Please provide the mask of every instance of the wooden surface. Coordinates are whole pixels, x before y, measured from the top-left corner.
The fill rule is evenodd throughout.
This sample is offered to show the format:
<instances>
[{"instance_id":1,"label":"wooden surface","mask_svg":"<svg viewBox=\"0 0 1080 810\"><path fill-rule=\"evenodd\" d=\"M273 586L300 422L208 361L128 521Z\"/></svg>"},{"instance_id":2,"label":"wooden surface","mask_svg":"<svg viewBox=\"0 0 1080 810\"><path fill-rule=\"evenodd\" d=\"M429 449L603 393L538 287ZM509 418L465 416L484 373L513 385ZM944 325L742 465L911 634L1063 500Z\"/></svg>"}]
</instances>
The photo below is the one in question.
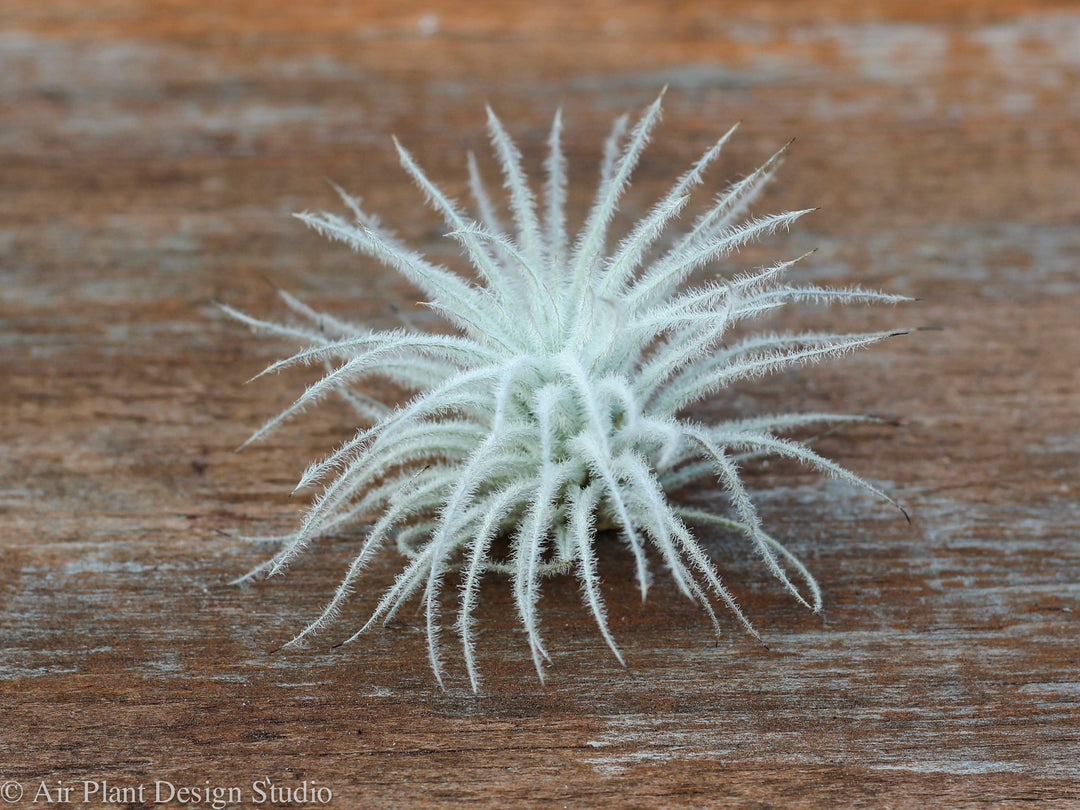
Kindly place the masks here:
<instances>
[{"instance_id":1,"label":"wooden surface","mask_svg":"<svg viewBox=\"0 0 1080 810\"><path fill-rule=\"evenodd\" d=\"M0 7L0 775L25 787L24 807L42 782L243 786L246 802L254 779L330 787L335 807L452 805L833 807L1080 806L1080 414L1080 9L1037 2L508 3L440 8L408 2L53 2L6 0ZM214 311L214 298L259 315L281 315L274 284L328 310L383 327L426 316L397 278L306 231L287 213L335 205L324 177L342 183L436 257L451 249L390 155L389 135L396 132L439 180L461 193L465 148L484 149L484 102L501 112L535 169L552 111L565 102L575 202L588 198L603 131L615 114L644 104L669 84L665 119L623 210L634 217L724 128L745 122L711 183L744 173L793 135L799 139L759 211L822 205L789 236L737 257L736 269L819 246L802 279L868 285L921 298L906 308L786 311L771 326L933 327L836 363L746 385L701 409L700 416L820 408L890 413L905 427L848 429L821 443L827 454L881 484L911 510L913 525L859 494L783 464L750 470L747 477L770 527L812 565L827 595L823 615L811 617L786 597L734 537L710 536L709 549L769 643L766 651L728 621L724 638L662 578L641 606L625 553L611 540L601 550L613 628L630 661L623 671L604 648L569 579L548 582L541 607L556 665L545 688L537 683L505 582L485 585L479 647L486 688L471 695L458 665L444 693L433 685L416 616L340 650L328 650L370 609L401 563L387 552L326 642L301 652L269 654L318 611L347 563L356 535L329 539L283 578L241 591L224 585L268 553L218 533L287 531L304 503L287 495L306 463L352 432L346 411L329 404L261 446L233 454L247 433L302 390L303 372L241 384L290 345L254 337ZM693 503L723 505L705 486L689 494Z\"/></svg>"}]
</instances>

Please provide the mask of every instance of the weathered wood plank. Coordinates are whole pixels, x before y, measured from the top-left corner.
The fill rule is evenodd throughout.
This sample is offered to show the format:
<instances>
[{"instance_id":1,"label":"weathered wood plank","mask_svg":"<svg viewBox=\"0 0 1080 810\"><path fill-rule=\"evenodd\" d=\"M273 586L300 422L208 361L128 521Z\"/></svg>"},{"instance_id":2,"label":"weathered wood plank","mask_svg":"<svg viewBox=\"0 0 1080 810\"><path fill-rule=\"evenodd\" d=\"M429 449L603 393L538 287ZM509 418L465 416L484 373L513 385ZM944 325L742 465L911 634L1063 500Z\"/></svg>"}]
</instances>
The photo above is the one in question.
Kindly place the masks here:
<instances>
[{"instance_id":1,"label":"weathered wood plank","mask_svg":"<svg viewBox=\"0 0 1080 810\"><path fill-rule=\"evenodd\" d=\"M7 2L0 9L0 416L0 778L36 790L40 782L243 786L266 776L285 786L314 781L333 790L335 806L459 803L794 806L1080 805L1080 492L1080 329L1080 127L1080 17L1068 3L875 3L477 4L456 15L406 3L96 3ZM619 669L595 632L572 581L548 582L541 609L556 667L540 688L504 582L487 582L479 620L484 693L473 697L456 662L446 693L433 685L415 616L341 651L326 650L369 610L400 564L387 553L326 643L301 652L269 653L321 608L349 559L355 536L326 541L282 580L238 590L224 585L267 553L217 533L288 530L303 502L286 495L306 462L352 432L345 412L330 405L238 457L231 449L301 388L302 372L241 384L287 346L254 338L215 314L215 298L258 314L276 313L275 284L331 311L387 326L417 297L393 277L304 231L288 212L335 205L324 176L343 183L429 251L450 255L387 148L394 131L455 194L462 190L464 149L483 147L485 100L500 110L536 168L549 115L565 102L576 208L587 203L601 136L613 114L642 104L670 84L665 120L623 211L635 217L713 136L739 118L745 124L712 182L746 172L794 134L799 141L761 208L823 206L788 237L741 255L740 266L819 246L803 278L873 286L920 297L905 309L783 312L776 328L838 322L844 329L935 326L841 362L748 385L704 414L815 408L891 413L906 426L849 430L822 441L827 454L887 487L913 512L913 525L845 488L781 464L751 471L750 483L771 527L811 564L827 594L822 617L804 615L733 538L715 535L710 548L770 647L755 646L736 629L716 643L704 618L661 578L643 606L615 541L601 555L613 627L631 666ZM692 491L695 503L718 504L715 491Z\"/></svg>"}]
</instances>

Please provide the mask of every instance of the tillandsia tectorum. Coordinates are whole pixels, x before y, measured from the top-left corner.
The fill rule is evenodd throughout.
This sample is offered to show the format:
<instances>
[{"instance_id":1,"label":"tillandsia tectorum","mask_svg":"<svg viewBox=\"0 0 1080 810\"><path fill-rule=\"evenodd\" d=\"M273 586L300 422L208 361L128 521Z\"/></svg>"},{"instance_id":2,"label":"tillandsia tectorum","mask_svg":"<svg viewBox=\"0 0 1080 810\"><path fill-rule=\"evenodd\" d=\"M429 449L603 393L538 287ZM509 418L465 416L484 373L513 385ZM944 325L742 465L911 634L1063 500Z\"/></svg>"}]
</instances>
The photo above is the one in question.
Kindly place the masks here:
<instances>
[{"instance_id":1,"label":"tillandsia tectorum","mask_svg":"<svg viewBox=\"0 0 1080 810\"><path fill-rule=\"evenodd\" d=\"M487 571L507 574L540 679L550 659L541 636L537 606L543 577L573 571L599 632L620 662L624 661L606 620L595 549L597 531L615 529L632 555L643 598L650 583L650 546L686 596L700 604L720 633L714 602L724 605L751 635L758 636L687 524L704 521L741 533L782 586L813 612L821 608L820 588L802 563L766 531L739 475L746 457L773 455L796 460L893 502L873 485L784 434L806 426L869 421L876 417L820 413L752 416L718 424L701 424L685 416L686 408L741 380L841 354L897 334L767 333L732 340L731 327L789 302L895 302L907 299L878 292L787 284L785 274L801 257L728 278L683 284L734 251L801 218L807 209L751 218L746 210L777 168L782 150L723 192L675 239L667 233L736 127L722 135L610 252L605 249L608 226L661 113L660 97L632 124L619 117L605 143L596 198L575 238L568 233L561 113L556 113L548 141L541 201L531 191L518 149L490 109L487 126L504 181L513 228L505 228L470 153L467 171L477 219L441 191L395 139L399 159L477 272L475 281L435 264L405 244L339 189L352 218L326 213L297 215L304 223L401 273L455 330L444 335L405 328L377 332L314 311L287 294L282 296L300 325L265 322L226 307L228 314L257 329L298 340L308 347L268 367L263 374L297 364L323 362L328 372L248 440L258 439L326 394L342 395L365 424L355 436L306 470L297 487L323 486L296 532L281 538L281 550L240 581L279 573L316 537L372 520L330 604L289 643L300 644L334 619L372 556L393 541L409 561L354 638L420 593L433 674L443 684L440 606L448 572L461 571L456 626L472 688L478 687L473 628L480 581ZM720 483L730 507L729 517L682 507L667 494L699 479ZM375 375L416 393L406 403L386 404L353 389L358 381ZM510 550L501 556L492 551L501 538Z\"/></svg>"}]
</instances>

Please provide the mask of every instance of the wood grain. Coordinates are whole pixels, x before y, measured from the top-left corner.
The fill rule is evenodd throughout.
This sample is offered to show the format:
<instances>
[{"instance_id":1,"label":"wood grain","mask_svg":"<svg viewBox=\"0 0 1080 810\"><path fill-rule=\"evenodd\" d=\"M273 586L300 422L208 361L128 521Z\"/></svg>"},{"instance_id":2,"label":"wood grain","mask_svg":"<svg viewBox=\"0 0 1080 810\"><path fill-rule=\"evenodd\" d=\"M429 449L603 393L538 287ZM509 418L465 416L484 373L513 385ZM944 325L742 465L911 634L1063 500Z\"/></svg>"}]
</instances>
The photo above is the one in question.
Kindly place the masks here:
<instances>
[{"instance_id":1,"label":"wood grain","mask_svg":"<svg viewBox=\"0 0 1080 810\"><path fill-rule=\"evenodd\" d=\"M1080 806L1080 373L1080 14L1071 3L742 2L421 4L410 2L5 2L0 9L0 615L0 776L33 793L42 782L243 786L246 805L254 779L330 787L335 807L452 805L829 807ZM721 640L662 576L642 606L618 542L601 544L606 597L630 668L620 669L597 636L570 579L547 583L541 613L556 664L545 687L537 683L505 582L486 582L480 619L484 691L473 696L458 665L445 692L433 685L416 616L333 652L401 565L386 553L336 629L308 651L270 653L318 611L346 566L356 535L328 539L284 578L244 590L224 585L268 552L219 534L287 531L304 502L287 494L307 462L352 432L346 412L329 404L258 447L232 453L249 431L299 393L302 372L241 384L289 346L253 337L215 312L215 299L261 315L280 314L275 284L324 309L382 326L424 316L414 293L388 273L305 231L289 212L334 206L327 177L360 194L409 238L443 259L450 249L392 158L388 136L395 132L453 194L461 193L465 149L483 149L485 101L501 112L536 170L549 115L565 104L576 211L587 202L602 134L613 115L647 102L668 84L665 121L622 210L636 217L718 132L741 118L744 126L710 183L744 174L793 135L799 139L760 210L822 205L789 236L735 258L733 269L819 247L803 279L883 288L921 299L907 308L782 312L773 326L931 327L843 361L747 385L708 404L701 416L813 408L889 413L905 427L849 429L821 443L828 455L883 485L911 510L913 523L845 488L779 463L748 472L768 524L811 564L827 593L824 613L814 618L791 603L735 538L709 534L709 549L769 642L766 650L730 626ZM702 486L687 497L721 509L720 494Z\"/></svg>"}]
</instances>

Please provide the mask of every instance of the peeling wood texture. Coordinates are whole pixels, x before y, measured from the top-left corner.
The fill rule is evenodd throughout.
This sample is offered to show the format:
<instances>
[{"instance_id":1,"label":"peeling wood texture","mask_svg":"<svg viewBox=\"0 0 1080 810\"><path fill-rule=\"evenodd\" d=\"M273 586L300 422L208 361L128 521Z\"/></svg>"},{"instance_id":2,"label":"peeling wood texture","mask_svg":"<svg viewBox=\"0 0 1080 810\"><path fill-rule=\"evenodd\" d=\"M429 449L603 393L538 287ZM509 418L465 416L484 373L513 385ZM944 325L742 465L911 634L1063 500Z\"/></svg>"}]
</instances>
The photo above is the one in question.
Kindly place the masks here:
<instances>
[{"instance_id":1,"label":"peeling wood texture","mask_svg":"<svg viewBox=\"0 0 1080 810\"><path fill-rule=\"evenodd\" d=\"M5 0L0 7L0 667L0 777L25 787L24 807L42 782L242 786L248 803L254 779L330 787L335 807L448 805L833 807L1080 806L1080 326L1080 13L1063 2L880 2L476 3L454 12L403 0L286 3ZM799 139L758 211L823 206L789 235L735 257L734 270L819 247L802 279L874 287L922 299L904 308L783 311L774 328L933 326L844 360L745 385L702 408L701 416L818 409L887 413L905 426L847 429L820 442L826 454L884 486L911 510L912 526L887 507L786 464L752 468L747 477L770 527L813 567L827 595L822 616L809 616L772 582L737 537L707 534L709 550L770 646L764 650L729 621L721 639L662 575L642 606L626 551L612 538L600 544L606 598L630 667L623 671L604 647L569 578L547 582L541 613L555 667L539 686L505 581L486 582L479 626L484 692L474 697L455 661L445 693L434 687L416 615L335 651L401 565L391 552L380 557L340 623L309 650L271 654L322 607L346 566L357 535L327 539L283 578L242 590L224 584L269 553L230 536L289 530L305 500L287 495L307 462L352 433L346 412L331 403L239 456L232 449L311 379L303 370L242 384L290 345L255 337L214 310L214 299L260 315L282 315L274 285L326 310L382 326L431 318L395 276L306 231L290 211L336 207L326 177L359 194L408 238L443 260L452 248L394 161L388 136L395 132L454 195L464 194L464 150L485 150L483 103L497 108L536 170L550 115L565 103L574 207L588 203L603 133L613 115L646 103L669 84L665 118L622 211L636 218L720 131L745 122L710 183L744 174L794 135ZM719 492L700 486L688 499L721 509Z\"/></svg>"}]
</instances>

